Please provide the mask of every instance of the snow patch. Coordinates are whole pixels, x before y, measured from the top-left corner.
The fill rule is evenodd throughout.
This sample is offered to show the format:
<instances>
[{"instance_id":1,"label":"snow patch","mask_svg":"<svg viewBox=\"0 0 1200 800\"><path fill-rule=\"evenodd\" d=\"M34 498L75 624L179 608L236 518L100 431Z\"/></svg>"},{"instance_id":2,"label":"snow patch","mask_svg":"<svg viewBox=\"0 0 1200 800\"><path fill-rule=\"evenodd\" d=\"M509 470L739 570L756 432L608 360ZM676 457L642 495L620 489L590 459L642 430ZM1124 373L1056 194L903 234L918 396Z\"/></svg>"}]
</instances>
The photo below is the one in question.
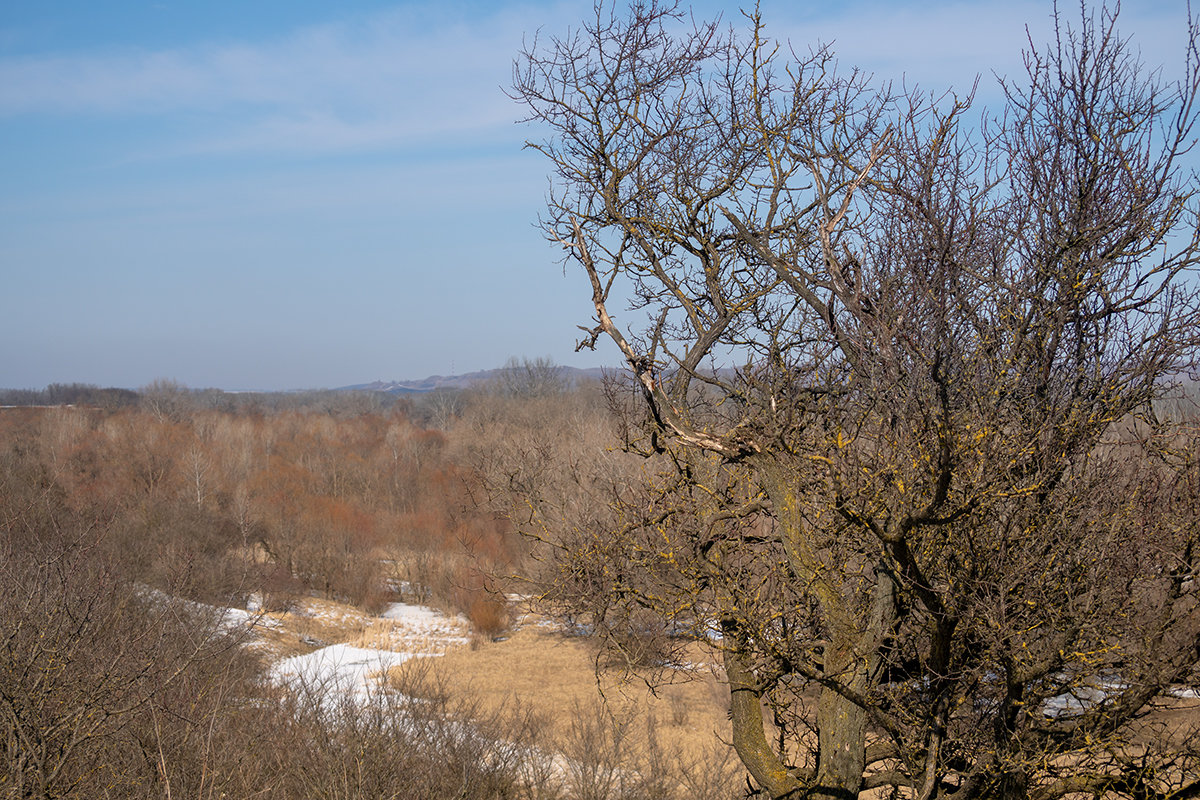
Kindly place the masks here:
<instances>
[{"instance_id":1,"label":"snow patch","mask_svg":"<svg viewBox=\"0 0 1200 800\"><path fill-rule=\"evenodd\" d=\"M319 691L329 697L336 693L364 700L385 680L387 670L410 659L430 654L390 651L357 647L344 644L337 644L321 648L311 653L286 658L277 663L272 670L274 678L283 685L310 691Z\"/></svg>"},{"instance_id":2,"label":"snow patch","mask_svg":"<svg viewBox=\"0 0 1200 800\"><path fill-rule=\"evenodd\" d=\"M218 627L224 631L231 631L241 628L280 628L280 622L259 612L230 607L219 607L170 595L156 588L146 585L138 585L137 590L142 597L164 606L183 609L191 613L214 620Z\"/></svg>"},{"instance_id":3,"label":"snow patch","mask_svg":"<svg viewBox=\"0 0 1200 800\"><path fill-rule=\"evenodd\" d=\"M468 643L470 623L463 615L451 617L438 610L424 606L401 603L391 603L379 617L395 623L392 629L424 638L440 638L449 640L455 643Z\"/></svg>"},{"instance_id":4,"label":"snow patch","mask_svg":"<svg viewBox=\"0 0 1200 800\"><path fill-rule=\"evenodd\" d=\"M387 670L413 658L439 656L450 646L468 643L469 623L462 617L450 617L432 608L393 602L379 618L367 618L368 624L385 621L389 628L386 643L393 649L356 646L344 643L326 646L307 654L284 658L273 667L272 675L282 685L309 690L319 690L330 702L346 696L363 703L375 692L385 688ZM319 612L313 616L328 616Z\"/></svg>"},{"instance_id":5,"label":"snow patch","mask_svg":"<svg viewBox=\"0 0 1200 800\"><path fill-rule=\"evenodd\" d=\"M1053 718L1078 716L1095 706L1104 703L1111 695L1118 694L1129 688L1129 684L1119 676L1112 675L1108 676L1090 676L1083 683L1045 701L1042 711L1048 717Z\"/></svg>"}]
</instances>

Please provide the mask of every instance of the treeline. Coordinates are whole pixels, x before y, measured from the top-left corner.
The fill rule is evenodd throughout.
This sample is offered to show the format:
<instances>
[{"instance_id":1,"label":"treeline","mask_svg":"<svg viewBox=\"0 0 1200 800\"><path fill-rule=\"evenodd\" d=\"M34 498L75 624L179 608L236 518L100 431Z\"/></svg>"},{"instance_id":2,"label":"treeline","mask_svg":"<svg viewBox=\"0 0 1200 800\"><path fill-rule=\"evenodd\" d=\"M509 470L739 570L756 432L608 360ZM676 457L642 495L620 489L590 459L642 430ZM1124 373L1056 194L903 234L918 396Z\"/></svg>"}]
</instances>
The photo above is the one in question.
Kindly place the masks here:
<instances>
[{"instance_id":1,"label":"treeline","mask_svg":"<svg viewBox=\"0 0 1200 800\"><path fill-rule=\"evenodd\" d=\"M512 357L499 369L490 371L491 379L481 381L470 389L448 388L425 392L397 393L359 389L319 389L267 392L229 392L215 388L191 388L170 379L159 379L136 390L83 383L53 383L42 389L0 389L0 406L40 406L79 405L106 409L167 406L180 411L200 410L257 413L274 413L282 411L316 411L341 416L385 411L395 408L420 421L446 423L448 419L443 412L448 407L456 412L463 407L463 397L505 396L526 398L559 395L578 389L587 390L588 382L575 380L568 370L555 364L549 357L521 358Z\"/></svg>"},{"instance_id":2,"label":"treeline","mask_svg":"<svg viewBox=\"0 0 1200 800\"><path fill-rule=\"evenodd\" d=\"M43 389L0 389L0 406L46 406L75 405L112 410L121 408L170 406L178 411L204 410L251 413L270 413L307 410L340 415L349 415L388 410L397 406L403 409L419 408L423 403L413 403L404 397L383 392L332 390L323 389L285 392L227 392L216 388L193 389L169 380L158 380L137 390L81 383L51 384Z\"/></svg>"},{"instance_id":3,"label":"treeline","mask_svg":"<svg viewBox=\"0 0 1200 800\"><path fill-rule=\"evenodd\" d=\"M139 394L133 390L111 387L103 388L90 384L77 383L63 384L52 383L42 390L30 389L0 389L0 406L43 406L79 404L104 408L116 408L137 406L139 400Z\"/></svg>"}]
</instances>

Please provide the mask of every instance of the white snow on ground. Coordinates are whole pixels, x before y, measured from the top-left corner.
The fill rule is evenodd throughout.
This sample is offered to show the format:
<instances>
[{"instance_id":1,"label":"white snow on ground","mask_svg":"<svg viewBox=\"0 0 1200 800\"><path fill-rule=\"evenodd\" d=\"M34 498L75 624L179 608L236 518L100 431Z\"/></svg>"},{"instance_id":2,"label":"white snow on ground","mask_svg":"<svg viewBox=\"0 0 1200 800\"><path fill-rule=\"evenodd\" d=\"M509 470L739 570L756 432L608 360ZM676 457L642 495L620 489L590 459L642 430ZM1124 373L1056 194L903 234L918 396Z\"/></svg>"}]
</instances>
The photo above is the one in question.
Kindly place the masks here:
<instances>
[{"instance_id":1,"label":"white snow on ground","mask_svg":"<svg viewBox=\"0 0 1200 800\"><path fill-rule=\"evenodd\" d=\"M412 658L430 654L398 652L356 647L344 644L337 644L318 649L314 652L284 659L275 665L272 670L274 678L283 684L325 693L330 700L336 700L334 694L347 694L364 702L383 682L387 670Z\"/></svg>"},{"instance_id":2,"label":"white snow on ground","mask_svg":"<svg viewBox=\"0 0 1200 800\"><path fill-rule=\"evenodd\" d=\"M392 602L377 619L353 609L314 604L298 607L296 613L335 624L370 629L378 627L380 648L363 647L342 643L322 647L310 653L282 659L272 667L272 676L282 684L328 693L331 701L337 700L333 693L348 694L357 699L366 699L372 691L382 687L389 669L412 658L439 656L449 648L469 642L470 624L462 615L452 617L429 607ZM212 619L225 631L240 628L281 628L282 622L259 611L218 607L170 596L150 586L138 586L139 593L157 603L184 609Z\"/></svg>"},{"instance_id":3,"label":"white snow on ground","mask_svg":"<svg viewBox=\"0 0 1200 800\"><path fill-rule=\"evenodd\" d=\"M244 610L237 608L220 608L207 606L220 614L220 623L223 628L230 629L237 627L246 627L279 628L281 623L277 620L266 616L260 612Z\"/></svg>"},{"instance_id":4,"label":"white snow on ground","mask_svg":"<svg viewBox=\"0 0 1200 800\"><path fill-rule=\"evenodd\" d=\"M1054 718L1079 716L1093 706L1103 702L1108 698L1110 691L1121 691L1125 686L1097 684L1089 685L1074 688L1070 691L1048 699L1043 705L1042 711L1047 717Z\"/></svg>"},{"instance_id":5,"label":"white snow on ground","mask_svg":"<svg viewBox=\"0 0 1200 800\"><path fill-rule=\"evenodd\" d=\"M1081 686L1076 687L1067 692L1048 699L1043 705L1043 713L1048 717L1053 718L1078 716L1094 706L1129 688L1129 684L1118 675L1092 676L1086 679ZM1178 685L1167 688L1165 695L1180 699L1200 699L1200 692L1193 688Z\"/></svg>"},{"instance_id":6,"label":"white snow on ground","mask_svg":"<svg viewBox=\"0 0 1200 800\"><path fill-rule=\"evenodd\" d=\"M387 670L412 658L439 656L449 647L469 642L469 623L462 617L449 617L436 609L393 602L381 616L388 628L386 640L394 649L378 649L336 644L320 648L310 653L283 659L272 668L273 675L279 683L345 695L364 701L385 682Z\"/></svg>"},{"instance_id":7,"label":"white snow on ground","mask_svg":"<svg viewBox=\"0 0 1200 800\"><path fill-rule=\"evenodd\" d=\"M428 607L398 603L392 603L381 613L380 618L394 622L393 631L402 635L410 635L424 640L433 639L444 640L446 645L468 643L470 624L462 615L451 617L437 610Z\"/></svg>"},{"instance_id":8,"label":"white snow on ground","mask_svg":"<svg viewBox=\"0 0 1200 800\"><path fill-rule=\"evenodd\" d=\"M279 628L279 621L265 616L261 613L236 608L215 606L197 601L188 600L173 596L147 585L138 585L137 590L142 596L164 606L184 609L214 620L220 629L230 631L243 627Z\"/></svg>"}]
</instances>

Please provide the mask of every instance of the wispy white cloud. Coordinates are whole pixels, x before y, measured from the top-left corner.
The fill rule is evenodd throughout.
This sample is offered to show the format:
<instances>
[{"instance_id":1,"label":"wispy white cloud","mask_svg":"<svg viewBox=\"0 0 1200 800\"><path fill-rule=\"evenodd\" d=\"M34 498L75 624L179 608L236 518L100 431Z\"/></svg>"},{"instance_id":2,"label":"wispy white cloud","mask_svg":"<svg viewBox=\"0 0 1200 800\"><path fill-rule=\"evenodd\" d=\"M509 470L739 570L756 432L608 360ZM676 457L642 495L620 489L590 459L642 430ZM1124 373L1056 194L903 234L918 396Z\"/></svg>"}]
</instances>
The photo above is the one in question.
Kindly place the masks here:
<instances>
[{"instance_id":1,"label":"wispy white cloud","mask_svg":"<svg viewBox=\"0 0 1200 800\"><path fill-rule=\"evenodd\" d=\"M861 65L883 80L904 81L932 90L969 88L977 75L985 92L995 84L992 76L1020 76L1023 72L1022 51L1028 48L1030 40L1040 48L1054 37L1053 5L1041 0L986 0L982 2L854 3L831 10L829 5L811 5L792 13L779 9L786 22L768 31L800 48L819 42L832 44L842 66ZM1123 3L1118 28L1151 67L1164 66L1164 77L1181 74L1187 39L1185 3L1141 1ZM1079 12L1077 4L1061 3L1062 23L1078 28Z\"/></svg>"},{"instance_id":2,"label":"wispy white cloud","mask_svg":"<svg viewBox=\"0 0 1200 800\"><path fill-rule=\"evenodd\" d=\"M167 146L176 152L280 149L319 151L384 147L508 124L515 110L501 91L523 31L537 24L526 11L510 10L487 18L448 20L431 13L407 9L348 23L305 28L272 41L196 46L175 50L91 53L0 59L0 119L36 115L100 115L119 118L170 117L184 112L202 115L203 133Z\"/></svg>"},{"instance_id":3,"label":"wispy white cloud","mask_svg":"<svg viewBox=\"0 0 1200 800\"><path fill-rule=\"evenodd\" d=\"M581 2L533 7L512 6L492 14L471 18L420 4L347 22L298 29L272 40L198 45L170 50L86 53L0 58L0 120L34 115L103 116L134 119L192 114L198 122L186 133L158 142L151 153L140 149L137 157L249 152L319 153L390 149L502 130L519 112L501 93L523 34L541 26L554 33L580 22L588 11ZM966 88L978 74L991 87L991 74L1017 74L1027 23L1036 42L1052 33L1048 4L1031 0L903 4L854 3L838 6L800 6L779 0L763 2L770 33L799 47L832 41L843 65L862 65L883 80L905 80L928 89ZM1183 50L1183 9L1156 3L1129 3L1122 15L1145 53L1167 57ZM726 20L736 26L743 22L737 14L725 13Z\"/></svg>"}]
</instances>

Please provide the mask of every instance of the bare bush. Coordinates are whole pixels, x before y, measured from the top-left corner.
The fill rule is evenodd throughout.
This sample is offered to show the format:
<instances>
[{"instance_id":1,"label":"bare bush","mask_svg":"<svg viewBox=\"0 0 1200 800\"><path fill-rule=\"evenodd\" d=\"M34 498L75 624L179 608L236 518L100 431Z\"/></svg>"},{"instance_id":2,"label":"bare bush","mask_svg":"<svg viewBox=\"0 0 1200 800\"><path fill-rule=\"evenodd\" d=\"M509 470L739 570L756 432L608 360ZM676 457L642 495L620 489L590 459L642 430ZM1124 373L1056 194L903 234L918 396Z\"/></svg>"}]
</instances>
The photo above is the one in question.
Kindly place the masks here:
<instances>
[{"instance_id":1,"label":"bare bush","mask_svg":"<svg viewBox=\"0 0 1200 800\"><path fill-rule=\"evenodd\" d=\"M256 668L236 636L221 629L219 618L193 607L165 601L131 582L114 559L97 544L95 533L84 530L65 542L49 540L37 548L4 540L0 585L0 726L4 765L0 794L9 797L91 797L107 791L134 797L138 787L169 781L166 762L191 752L191 745L217 717L227 712L226 702L243 695Z\"/></svg>"}]
</instances>

